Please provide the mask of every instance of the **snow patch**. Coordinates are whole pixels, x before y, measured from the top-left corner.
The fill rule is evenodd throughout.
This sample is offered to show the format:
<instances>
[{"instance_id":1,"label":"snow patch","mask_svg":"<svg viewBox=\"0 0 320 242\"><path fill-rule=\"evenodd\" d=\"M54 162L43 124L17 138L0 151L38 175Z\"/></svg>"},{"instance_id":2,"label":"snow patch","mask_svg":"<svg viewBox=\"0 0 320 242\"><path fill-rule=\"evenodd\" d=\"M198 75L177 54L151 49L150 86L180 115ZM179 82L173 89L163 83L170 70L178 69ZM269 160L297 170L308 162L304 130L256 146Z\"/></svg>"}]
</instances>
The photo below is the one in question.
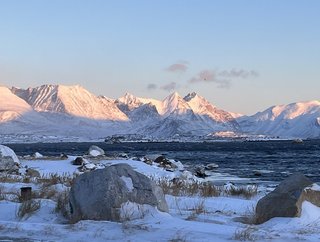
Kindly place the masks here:
<instances>
[{"instance_id":1,"label":"snow patch","mask_svg":"<svg viewBox=\"0 0 320 242\"><path fill-rule=\"evenodd\" d=\"M102 154L101 153L101 152L97 150L91 150L89 153L91 156L96 157Z\"/></svg>"},{"instance_id":2,"label":"snow patch","mask_svg":"<svg viewBox=\"0 0 320 242\"><path fill-rule=\"evenodd\" d=\"M315 191L320 191L320 187L317 183L313 183L310 187L304 188L306 189L310 190L308 189Z\"/></svg>"},{"instance_id":3,"label":"snow patch","mask_svg":"<svg viewBox=\"0 0 320 242\"><path fill-rule=\"evenodd\" d=\"M127 187L129 192L132 192L134 188L132 180L130 177L123 176L119 177L125 182L126 186Z\"/></svg>"},{"instance_id":4,"label":"snow patch","mask_svg":"<svg viewBox=\"0 0 320 242\"><path fill-rule=\"evenodd\" d=\"M315 205L307 201L305 201L302 203L302 207L301 216L300 218L302 223L308 223L317 222L319 225L320 221L320 207L318 207Z\"/></svg>"},{"instance_id":5,"label":"snow patch","mask_svg":"<svg viewBox=\"0 0 320 242\"><path fill-rule=\"evenodd\" d=\"M34 153L36 154L32 155L36 158L43 158L43 155L41 153L37 152Z\"/></svg>"}]
</instances>

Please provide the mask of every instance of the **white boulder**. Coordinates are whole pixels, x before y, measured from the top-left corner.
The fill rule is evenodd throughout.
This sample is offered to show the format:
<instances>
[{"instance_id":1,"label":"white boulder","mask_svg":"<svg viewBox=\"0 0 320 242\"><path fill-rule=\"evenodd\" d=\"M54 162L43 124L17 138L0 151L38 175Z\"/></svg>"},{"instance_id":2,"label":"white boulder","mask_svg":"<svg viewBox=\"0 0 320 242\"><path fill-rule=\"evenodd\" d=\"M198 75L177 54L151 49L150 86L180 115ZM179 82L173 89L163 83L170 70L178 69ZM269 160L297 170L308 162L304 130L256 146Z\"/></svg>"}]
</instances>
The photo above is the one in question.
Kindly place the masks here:
<instances>
[{"instance_id":1,"label":"white boulder","mask_svg":"<svg viewBox=\"0 0 320 242\"><path fill-rule=\"evenodd\" d=\"M91 147L90 145L89 152L88 150L89 155L95 157L99 156L103 156L105 154L104 150L97 146L93 145Z\"/></svg>"},{"instance_id":2,"label":"white boulder","mask_svg":"<svg viewBox=\"0 0 320 242\"><path fill-rule=\"evenodd\" d=\"M20 163L20 162L14 151L10 148L6 146L2 145L0 145L0 171L16 171L19 169Z\"/></svg>"},{"instance_id":3,"label":"white boulder","mask_svg":"<svg viewBox=\"0 0 320 242\"><path fill-rule=\"evenodd\" d=\"M43 155L41 153L37 152L36 151L33 155L33 157L37 159L42 158L43 158Z\"/></svg>"}]
</instances>

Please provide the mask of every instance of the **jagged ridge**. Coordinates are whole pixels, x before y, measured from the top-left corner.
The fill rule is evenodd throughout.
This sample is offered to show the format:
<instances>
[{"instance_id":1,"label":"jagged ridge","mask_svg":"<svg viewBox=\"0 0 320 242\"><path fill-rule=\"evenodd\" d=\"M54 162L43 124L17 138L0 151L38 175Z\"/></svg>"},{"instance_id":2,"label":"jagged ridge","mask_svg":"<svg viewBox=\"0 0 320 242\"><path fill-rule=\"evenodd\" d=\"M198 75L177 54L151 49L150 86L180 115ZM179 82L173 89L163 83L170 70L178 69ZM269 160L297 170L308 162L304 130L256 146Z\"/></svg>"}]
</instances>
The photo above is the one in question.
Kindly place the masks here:
<instances>
[{"instance_id":1,"label":"jagged ridge","mask_svg":"<svg viewBox=\"0 0 320 242\"><path fill-rule=\"evenodd\" d=\"M61 135L82 135L97 137L113 134L138 134L164 138L176 136L201 136L211 133L223 131L239 133L244 132L252 134L262 134L275 136L299 138L320 138L320 101L294 103L287 105L274 106L264 111L251 116L239 116L218 108L196 93L190 93L182 98L177 92L173 93L161 101L154 99L140 98L128 93L123 97L115 100L102 96L96 96L80 86L44 85L39 87L25 89L15 88L9 89L5 87L0 87L0 119L1 125L15 131L32 133L37 132L61 133ZM1 129L2 133L9 132L8 129Z\"/></svg>"}]
</instances>

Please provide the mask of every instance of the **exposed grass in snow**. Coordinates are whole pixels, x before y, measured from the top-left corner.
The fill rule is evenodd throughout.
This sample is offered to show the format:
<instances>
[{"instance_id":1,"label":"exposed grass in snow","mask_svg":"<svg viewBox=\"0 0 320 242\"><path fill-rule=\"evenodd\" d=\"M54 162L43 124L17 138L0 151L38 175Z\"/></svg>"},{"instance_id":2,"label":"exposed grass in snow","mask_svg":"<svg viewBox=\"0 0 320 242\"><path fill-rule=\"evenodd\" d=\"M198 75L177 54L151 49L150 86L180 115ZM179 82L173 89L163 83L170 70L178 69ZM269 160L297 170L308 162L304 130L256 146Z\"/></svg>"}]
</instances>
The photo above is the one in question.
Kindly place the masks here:
<instances>
[{"instance_id":1,"label":"exposed grass in snow","mask_svg":"<svg viewBox=\"0 0 320 242\"><path fill-rule=\"evenodd\" d=\"M48 173L50 174L42 175L39 179L38 177L37 182L44 185L45 186L49 186L58 184L62 184L68 187L71 187L74 181L75 177L76 176L70 176L69 174L65 173L61 174L55 173Z\"/></svg>"},{"instance_id":2,"label":"exposed grass in snow","mask_svg":"<svg viewBox=\"0 0 320 242\"><path fill-rule=\"evenodd\" d=\"M190 210L191 210L191 214L187 217L187 220L196 220L197 217L201 214L206 214L205 202L204 200L200 200L196 202Z\"/></svg>"},{"instance_id":3,"label":"exposed grass in snow","mask_svg":"<svg viewBox=\"0 0 320 242\"><path fill-rule=\"evenodd\" d=\"M220 196L221 193L220 188L210 183L203 183L196 181L194 181L178 179L169 180L159 178L161 179L155 180L156 184L160 186L163 190L165 194L167 194L175 196L196 196L211 197Z\"/></svg>"},{"instance_id":4,"label":"exposed grass in snow","mask_svg":"<svg viewBox=\"0 0 320 242\"><path fill-rule=\"evenodd\" d=\"M5 200L6 196L5 198L4 190L4 186L0 185L0 201L3 200Z\"/></svg>"},{"instance_id":5,"label":"exposed grass in snow","mask_svg":"<svg viewBox=\"0 0 320 242\"><path fill-rule=\"evenodd\" d=\"M229 195L234 196L241 196L247 199L249 199L257 195L258 193L258 186L254 185L249 185L251 186L236 186L238 187L233 186L230 188L225 190L224 192Z\"/></svg>"},{"instance_id":6,"label":"exposed grass in snow","mask_svg":"<svg viewBox=\"0 0 320 242\"><path fill-rule=\"evenodd\" d=\"M257 228L252 226L248 226L245 228L237 229L234 234L233 237L234 240L243 241L255 241L256 239L256 238L253 233L257 230Z\"/></svg>"},{"instance_id":7,"label":"exposed grass in snow","mask_svg":"<svg viewBox=\"0 0 320 242\"><path fill-rule=\"evenodd\" d=\"M187 239L187 235L181 231L177 231L177 233L172 237L174 238L169 239L168 242L185 242L189 241Z\"/></svg>"},{"instance_id":8,"label":"exposed grass in snow","mask_svg":"<svg viewBox=\"0 0 320 242\"><path fill-rule=\"evenodd\" d=\"M70 220L71 218L70 214L69 201L69 192L66 190L63 191L58 194L58 195L56 203L55 212L58 213L59 213L65 218L71 222Z\"/></svg>"},{"instance_id":9,"label":"exposed grass in snow","mask_svg":"<svg viewBox=\"0 0 320 242\"><path fill-rule=\"evenodd\" d=\"M31 199L33 200L30 200L22 202L18 209L17 216L21 219L31 216L32 214L33 213L40 209L41 205L41 202L37 200Z\"/></svg>"},{"instance_id":10,"label":"exposed grass in snow","mask_svg":"<svg viewBox=\"0 0 320 242\"><path fill-rule=\"evenodd\" d=\"M258 194L258 188L256 185L242 186L230 186L232 187L217 186L209 182L201 182L194 180L172 179L174 180L161 179L157 179L159 180L155 180L156 184L160 186L163 190L165 194L176 196L194 196L207 197L230 196L238 196L243 197L247 199L250 199Z\"/></svg>"},{"instance_id":11,"label":"exposed grass in snow","mask_svg":"<svg viewBox=\"0 0 320 242\"><path fill-rule=\"evenodd\" d=\"M0 182L3 183L14 183L23 182L23 181L25 177L23 176L16 175L7 173L8 172L0 172ZM25 180L26 182L24 183L29 183L30 181L26 179Z\"/></svg>"}]
</instances>

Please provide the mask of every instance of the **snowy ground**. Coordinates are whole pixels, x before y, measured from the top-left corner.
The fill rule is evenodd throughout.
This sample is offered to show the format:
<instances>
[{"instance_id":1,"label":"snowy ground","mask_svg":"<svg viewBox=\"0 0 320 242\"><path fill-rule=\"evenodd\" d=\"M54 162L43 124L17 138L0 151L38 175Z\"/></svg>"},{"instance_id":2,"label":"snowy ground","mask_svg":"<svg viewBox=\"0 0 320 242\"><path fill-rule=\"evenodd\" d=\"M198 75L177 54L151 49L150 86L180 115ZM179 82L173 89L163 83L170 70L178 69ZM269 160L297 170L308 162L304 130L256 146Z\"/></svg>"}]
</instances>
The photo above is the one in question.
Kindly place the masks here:
<instances>
[{"instance_id":1,"label":"snowy ground","mask_svg":"<svg viewBox=\"0 0 320 242\"><path fill-rule=\"evenodd\" d=\"M63 216L55 212L56 202L50 199L37 199L41 204L40 209L26 217L20 218L16 215L20 205L17 201L0 200L0 240L12 241L14 237L21 239L16 241L218 241L246 240L251 241L316 241L320 241L320 209L307 202L304 202L301 218L275 218L261 225L247 225L234 221L235 217L248 216L252 213L257 202L262 195L261 193L249 200L241 197L224 196L207 198L196 196L178 196L166 195L166 199L169 206L169 213L163 213L149 206L140 207L134 204L128 204L123 212L130 211L130 215L126 221L122 223L103 221L81 221L75 224L67 224ZM25 160L20 163L24 166L35 168L43 175L54 173L62 175L71 175L75 172L77 167L70 164L74 157L70 157L66 160ZM155 166L151 166L139 161L129 160L103 160L104 164L128 163L138 171L151 177L169 179L182 175L182 171L169 172ZM19 182L1 182L2 193L16 194L22 186L30 186L30 182L26 184ZM33 190L40 189L39 184L31 183ZM64 190L64 185L55 185L57 190Z\"/></svg>"}]
</instances>

